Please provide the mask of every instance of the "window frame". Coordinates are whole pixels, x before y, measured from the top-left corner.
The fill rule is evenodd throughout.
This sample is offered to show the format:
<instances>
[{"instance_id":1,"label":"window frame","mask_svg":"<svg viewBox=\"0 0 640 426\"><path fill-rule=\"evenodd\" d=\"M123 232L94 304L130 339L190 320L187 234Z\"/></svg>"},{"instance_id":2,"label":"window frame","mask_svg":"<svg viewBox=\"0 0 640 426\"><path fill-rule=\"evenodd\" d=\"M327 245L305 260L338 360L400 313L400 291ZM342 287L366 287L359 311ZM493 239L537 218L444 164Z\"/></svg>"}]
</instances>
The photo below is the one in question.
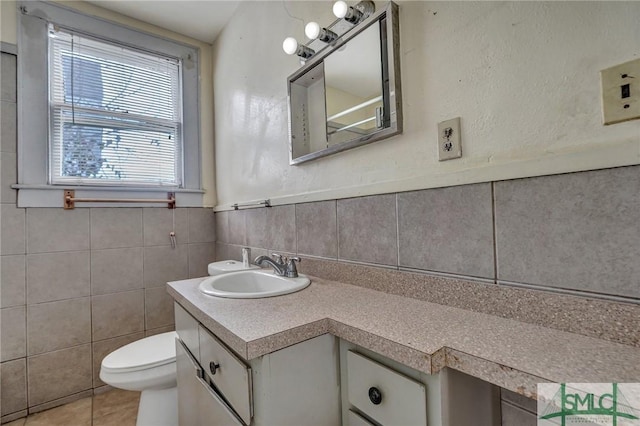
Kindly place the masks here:
<instances>
[{"instance_id":1,"label":"window frame","mask_svg":"<svg viewBox=\"0 0 640 426\"><path fill-rule=\"evenodd\" d=\"M59 5L40 1L19 1L18 6L18 183L18 207L63 207L63 193L65 189L75 189L78 197L102 197L139 198L159 198L157 192L175 192L178 206L202 206L203 191L201 187L200 156L200 119L199 48L197 47L154 35ZM150 53L182 59L182 143L182 187L165 187L121 185L70 185L49 183L49 67L48 28L49 22L73 31Z\"/></svg>"}]
</instances>

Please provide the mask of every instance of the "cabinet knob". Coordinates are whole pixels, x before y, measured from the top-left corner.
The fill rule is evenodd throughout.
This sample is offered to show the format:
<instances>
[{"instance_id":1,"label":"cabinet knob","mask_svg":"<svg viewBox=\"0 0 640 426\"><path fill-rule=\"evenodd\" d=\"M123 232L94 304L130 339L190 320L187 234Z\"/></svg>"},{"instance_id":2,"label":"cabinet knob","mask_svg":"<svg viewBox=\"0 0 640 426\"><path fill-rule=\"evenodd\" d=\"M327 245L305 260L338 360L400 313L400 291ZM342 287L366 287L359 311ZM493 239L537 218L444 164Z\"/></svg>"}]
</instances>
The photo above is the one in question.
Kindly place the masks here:
<instances>
[{"instance_id":1,"label":"cabinet knob","mask_svg":"<svg viewBox=\"0 0 640 426\"><path fill-rule=\"evenodd\" d=\"M217 370L220 368L220 365L215 363L216 362L212 361L209 364L209 368L212 375L215 375Z\"/></svg>"},{"instance_id":2,"label":"cabinet knob","mask_svg":"<svg viewBox=\"0 0 640 426\"><path fill-rule=\"evenodd\" d=\"M382 394L380 390L376 387L370 387L368 391L369 398L371 402L375 405L379 405L382 401Z\"/></svg>"}]
</instances>

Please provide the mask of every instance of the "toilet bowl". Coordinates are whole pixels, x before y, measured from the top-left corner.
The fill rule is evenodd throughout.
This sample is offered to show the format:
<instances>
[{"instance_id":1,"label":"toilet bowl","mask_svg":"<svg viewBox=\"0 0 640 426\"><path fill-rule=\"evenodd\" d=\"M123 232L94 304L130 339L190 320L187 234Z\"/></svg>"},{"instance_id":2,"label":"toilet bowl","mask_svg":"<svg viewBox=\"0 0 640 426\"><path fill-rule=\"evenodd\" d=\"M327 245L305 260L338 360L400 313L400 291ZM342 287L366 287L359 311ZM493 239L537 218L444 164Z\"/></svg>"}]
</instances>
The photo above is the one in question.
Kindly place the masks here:
<instances>
[{"instance_id":1,"label":"toilet bowl","mask_svg":"<svg viewBox=\"0 0 640 426\"><path fill-rule=\"evenodd\" d=\"M100 373L100 379L107 384L115 388L141 392L136 426L178 426L176 356L175 341L177 334L173 331L144 338L124 346L107 355L102 361ZM230 261L220 261L208 265L208 271L210 275L217 275L247 269L258 268L254 265L243 266L242 262Z\"/></svg>"},{"instance_id":2,"label":"toilet bowl","mask_svg":"<svg viewBox=\"0 0 640 426\"><path fill-rule=\"evenodd\" d=\"M144 338L124 346L107 355L102 361L100 373L100 379L110 386L126 390L141 392L137 421L137 426L174 426L178 425L177 408L176 365L175 339L178 335L173 331Z\"/></svg>"}]
</instances>

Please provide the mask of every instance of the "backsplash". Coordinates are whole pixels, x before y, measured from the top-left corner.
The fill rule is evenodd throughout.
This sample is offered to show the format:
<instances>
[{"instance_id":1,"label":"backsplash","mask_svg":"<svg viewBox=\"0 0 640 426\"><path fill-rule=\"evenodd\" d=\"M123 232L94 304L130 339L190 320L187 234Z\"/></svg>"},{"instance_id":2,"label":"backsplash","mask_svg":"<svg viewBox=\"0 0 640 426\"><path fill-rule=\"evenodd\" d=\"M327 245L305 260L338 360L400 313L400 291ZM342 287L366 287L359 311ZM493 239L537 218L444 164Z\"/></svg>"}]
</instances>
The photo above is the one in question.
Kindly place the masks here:
<instances>
[{"instance_id":1,"label":"backsplash","mask_svg":"<svg viewBox=\"0 0 640 426\"><path fill-rule=\"evenodd\" d=\"M241 246L246 245L263 251L279 251L346 262L354 262L394 269L450 275L462 278L533 288L566 291L596 297L608 297L636 302L640 301L640 223L640 165L610 169L425 190L248 210L218 212L216 216L218 258L238 258Z\"/></svg>"},{"instance_id":2,"label":"backsplash","mask_svg":"<svg viewBox=\"0 0 640 426\"><path fill-rule=\"evenodd\" d=\"M207 275L207 264L215 258L215 229L212 209L180 208L173 211L166 208L79 208L69 211L58 208L16 208L16 191L9 186L16 182L16 89L15 56L2 53L2 126L1 143L2 179L0 183L1 201L1 332L2 422L57 405L92 394L93 390L104 385L98 377L101 359L116 348L146 336L174 329L173 304L165 289L167 281ZM169 233L175 226L177 245L174 250L170 244Z\"/></svg>"}]
</instances>

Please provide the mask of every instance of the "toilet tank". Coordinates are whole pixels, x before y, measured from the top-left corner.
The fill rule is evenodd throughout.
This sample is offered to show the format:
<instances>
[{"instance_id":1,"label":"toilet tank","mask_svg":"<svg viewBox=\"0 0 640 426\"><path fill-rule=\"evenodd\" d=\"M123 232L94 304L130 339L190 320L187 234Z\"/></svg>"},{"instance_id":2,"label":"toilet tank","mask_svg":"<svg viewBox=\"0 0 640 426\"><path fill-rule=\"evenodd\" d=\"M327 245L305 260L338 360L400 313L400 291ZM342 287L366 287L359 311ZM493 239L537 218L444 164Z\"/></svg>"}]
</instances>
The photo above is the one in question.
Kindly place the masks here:
<instances>
[{"instance_id":1,"label":"toilet tank","mask_svg":"<svg viewBox=\"0 0 640 426\"><path fill-rule=\"evenodd\" d=\"M222 260L224 261L213 262L208 265L208 274L212 276L220 275L232 272L235 272L250 269L261 269L255 265L243 266L243 262L232 260Z\"/></svg>"}]
</instances>

